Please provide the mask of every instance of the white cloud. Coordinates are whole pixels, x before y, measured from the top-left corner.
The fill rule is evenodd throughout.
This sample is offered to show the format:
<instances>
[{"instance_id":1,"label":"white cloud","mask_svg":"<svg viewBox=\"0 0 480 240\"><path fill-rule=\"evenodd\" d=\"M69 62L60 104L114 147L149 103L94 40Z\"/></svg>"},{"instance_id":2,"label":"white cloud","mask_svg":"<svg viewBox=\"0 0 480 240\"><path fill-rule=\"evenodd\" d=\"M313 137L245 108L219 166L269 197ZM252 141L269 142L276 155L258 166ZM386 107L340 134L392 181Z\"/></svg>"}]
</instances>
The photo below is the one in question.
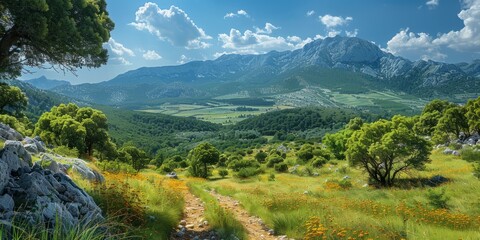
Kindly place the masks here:
<instances>
[{"instance_id":1,"label":"white cloud","mask_svg":"<svg viewBox=\"0 0 480 240\"><path fill-rule=\"evenodd\" d=\"M272 24L267 22L265 25L266 26L262 29L258 28L256 28L256 33L262 34L262 33L266 34L270 34L275 30L279 29L279 27L277 27Z\"/></svg>"},{"instance_id":2,"label":"white cloud","mask_svg":"<svg viewBox=\"0 0 480 240\"><path fill-rule=\"evenodd\" d=\"M130 56L135 56L134 52L131 49L127 48L122 44L116 41L112 38L110 38L107 44L110 48L111 51L115 54L119 56L127 55Z\"/></svg>"},{"instance_id":3,"label":"white cloud","mask_svg":"<svg viewBox=\"0 0 480 240\"><path fill-rule=\"evenodd\" d=\"M307 16L311 16L315 14L315 11L313 10L309 10L311 11L307 11L306 14Z\"/></svg>"},{"instance_id":4,"label":"white cloud","mask_svg":"<svg viewBox=\"0 0 480 240\"><path fill-rule=\"evenodd\" d=\"M351 32L349 31L345 31L346 36L349 37L356 37L358 34L358 29L355 29L355 30Z\"/></svg>"},{"instance_id":5,"label":"white cloud","mask_svg":"<svg viewBox=\"0 0 480 240\"><path fill-rule=\"evenodd\" d=\"M182 64L183 64L190 61L192 59L190 58L185 55L181 55L179 61L178 59L177 63Z\"/></svg>"},{"instance_id":6,"label":"white cloud","mask_svg":"<svg viewBox=\"0 0 480 240\"><path fill-rule=\"evenodd\" d=\"M256 54L265 53L274 50L280 51L297 49L314 40L310 38L302 39L297 36L290 36L286 37L276 36L270 36L273 30L279 28L266 22L265 29L259 29L257 28L255 32L248 30L244 31L243 33L236 29L232 28L228 34L224 33L219 35L218 39L222 42L222 48L226 49L230 52L217 53L213 56L217 57L223 54L231 53L246 54Z\"/></svg>"},{"instance_id":7,"label":"white cloud","mask_svg":"<svg viewBox=\"0 0 480 240\"><path fill-rule=\"evenodd\" d=\"M319 20L328 28L332 28L340 26L345 25L349 22L353 20L353 18L351 17L346 17L344 18L340 16L334 16L327 14L328 15L320 16L319 15Z\"/></svg>"},{"instance_id":8,"label":"white cloud","mask_svg":"<svg viewBox=\"0 0 480 240\"><path fill-rule=\"evenodd\" d=\"M244 10L240 9L242 10L238 10L237 13L232 13L234 12L227 13L224 17L224 19L229 18L237 17L242 16L249 18L250 17L248 13Z\"/></svg>"},{"instance_id":9,"label":"white cloud","mask_svg":"<svg viewBox=\"0 0 480 240\"><path fill-rule=\"evenodd\" d=\"M439 0L428 0L426 3L426 5L430 8L434 8L438 6L439 4Z\"/></svg>"},{"instance_id":10,"label":"white cloud","mask_svg":"<svg viewBox=\"0 0 480 240\"><path fill-rule=\"evenodd\" d=\"M476 53L480 53L480 0L464 0L463 3L464 7L457 16L464 22L464 27L457 31L451 31L447 33L439 33L435 38L426 33L418 33L409 32L409 29L402 30L393 37L387 43L387 50L392 53L415 59L424 58L422 59L444 60L447 56L444 52L451 51Z\"/></svg>"},{"instance_id":11,"label":"white cloud","mask_svg":"<svg viewBox=\"0 0 480 240\"><path fill-rule=\"evenodd\" d=\"M158 53L153 50L149 50L147 51L143 54L143 58L146 60L158 60L162 58Z\"/></svg>"},{"instance_id":12,"label":"white cloud","mask_svg":"<svg viewBox=\"0 0 480 240\"><path fill-rule=\"evenodd\" d=\"M132 65L132 63L127 60L123 57L114 57L109 59L112 63L117 64L125 65L129 66L127 65Z\"/></svg>"},{"instance_id":13,"label":"white cloud","mask_svg":"<svg viewBox=\"0 0 480 240\"><path fill-rule=\"evenodd\" d=\"M206 48L211 45L203 41L212 38L207 35L203 29L198 27L188 16L183 10L173 5L168 9L162 9L156 4L148 1L144 6L140 7L135 14L136 16L135 22L129 24L140 30L145 30L158 37L159 39L170 42L172 45L184 47L188 49L202 48Z\"/></svg>"}]
</instances>

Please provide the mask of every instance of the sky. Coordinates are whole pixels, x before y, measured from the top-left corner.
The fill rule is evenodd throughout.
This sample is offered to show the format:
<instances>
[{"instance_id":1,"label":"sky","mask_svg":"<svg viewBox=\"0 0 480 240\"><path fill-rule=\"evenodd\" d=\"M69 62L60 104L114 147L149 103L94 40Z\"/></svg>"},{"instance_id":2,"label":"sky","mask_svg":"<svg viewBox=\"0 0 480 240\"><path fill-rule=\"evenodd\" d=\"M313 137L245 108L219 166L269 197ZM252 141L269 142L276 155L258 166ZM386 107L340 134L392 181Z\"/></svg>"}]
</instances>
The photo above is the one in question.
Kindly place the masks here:
<instances>
[{"instance_id":1,"label":"sky","mask_svg":"<svg viewBox=\"0 0 480 240\"><path fill-rule=\"evenodd\" d=\"M111 39L103 45L109 52L109 60L107 64L97 69L80 69L75 74L59 72L49 69L29 69L32 73L22 75L21 79L30 79L42 76L52 79L68 80L73 84L107 81L124 72L142 67L178 65L195 60L212 60L224 54L262 54L273 50L282 51L297 49L312 41L337 35L361 38L373 42L386 52L413 60L432 60L452 63L467 62L480 58L480 0L234 0L163 0L159 1L125 0L106 0L110 17L115 23L115 28L111 33Z\"/></svg>"}]
</instances>

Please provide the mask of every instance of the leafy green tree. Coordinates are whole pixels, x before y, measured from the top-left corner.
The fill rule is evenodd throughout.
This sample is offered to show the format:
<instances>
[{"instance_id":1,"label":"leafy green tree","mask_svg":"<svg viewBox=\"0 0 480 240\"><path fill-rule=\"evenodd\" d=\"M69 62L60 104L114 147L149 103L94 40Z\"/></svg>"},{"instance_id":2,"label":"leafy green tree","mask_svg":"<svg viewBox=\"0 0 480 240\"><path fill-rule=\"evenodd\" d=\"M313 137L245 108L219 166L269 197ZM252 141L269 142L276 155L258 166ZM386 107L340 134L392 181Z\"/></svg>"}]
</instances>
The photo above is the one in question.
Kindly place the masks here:
<instances>
[{"instance_id":1,"label":"leafy green tree","mask_svg":"<svg viewBox=\"0 0 480 240\"><path fill-rule=\"evenodd\" d=\"M384 120L380 120L370 124L366 124L359 130L353 133L347 143L346 157L350 164L354 166L359 166L365 170L371 179L382 186L387 187L392 186L400 173L413 169L423 169L425 164L429 161L429 155L432 148L427 141L413 133L404 123Z\"/></svg>"},{"instance_id":2,"label":"leafy green tree","mask_svg":"<svg viewBox=\"0 0 480 240\"><path fill-rule=\"evenodd\" d=\"M269 155L265 152L261 150L255 155L255 159L260 163L264 163L266 159L268 156Z\"/></svg>"},{"instance_id":3,"label":"leafy green tree","mask_svg":"<svg viewBox=\"0 0 480 240\"><path fill-rule=\"evenodd\" d=\"M439 120L437 125L435 129L435 134L440 134L445 133L454 135L454 138L457 138L460 134L462 132L469 135L469 128L468 121L466 115L467 112L465 108L460 106L456 106L448 109L444 112L442 116Z\"/></svg>"},{"instance_id":4,"label":"leafy green tree","mask_svg":"<svg viewBox=\"0 0 480 240\"><path fill-rule=\"evenodd\" d=\"M108 134L107 118L101 111L90 108L80 108L76 105L72 103L66 105L63 104L53 107L50 112L47 112L42 115L35 126L35 134L40 136L47 143L58 145L64 145L73 148L77 148L81 153L85 153L91 156L94 149L100 149L107 148L110 140Z\"/></svg>"},{"instance_id":5,"label":"leafy green tree","mask_svg":"<svg viewBox=\"0 0 480 240\"><path fill-rule=\"evenodd\" d=\"M468 101L465 107L466 109L466 115L470 129L471 131L475 132L480 133L480 97L476 98L478 99Z\"/></svg>"},{"instance_id":6,"label":"leafy green tree","mask_svg":"<svg viewBox=\"0 0 480 240\"><path fill-rule=\"evenodd\" d=\"M427 136L431 136L433 133L437 125L439 120L442 116L444 112L448 109L456 106L456 105L445 100L435 99L428 103L424 108L418 120L414 126L414 130L419 134Z\"/></svg>"},{"instance_id":7,"label":"leafy green tree","mask_svg":"<svg viewBox=\"0 0 480 240\"><path fill-rule=\"evenodd\" d=\"M144 168L148 164L149 160L149 159L146 153L142 150L134 146L122 146L124 147L120 148L118 152L120 157L119 158L120 161L130 164L136 171L138 171Z\"/></svg>"},{"instance_id":8,"label":"leafy green tree","mask_svg":"<svg viewBox=\"0 0 480 240\"><path fill-rule=\"evenodd\" d=\"M110 39L110 32L115 27L108 15L105 0L76 1L72 0L59 1L55 0L1 0L0 8L0 78L13 78L19 76L24 65L35 67L40 67L47 62L64 70L71 71L79 67L97 67L106 63L108 58L107 51L102 45Z\"/></svg>"},{"instance_id":9,"label":"leafy green tree","mask_svg":"<svg viewBox=\"0 0 480 240\"><path fill-rule=\"evenodd\" d=\"M306 162L313 158L314 157L313 152L314 149L312 145L308 144L303 144L301 148L296 154L299 160L303 161L301 162Z\"/></svg>"},{"instance_id":10,"label":"leafy green tree","mask_svg":"<svg viewBox=\"0 0 480 240\"><path fill-rule=\"evenodd\" d=\"M212 144L204 142L200 144L189 152L188 157L188 161L190 165L190 172L193 176L207 178L208 176L208 164L216 164L219 160L220 153ZM203 165L203 171L199 170Z\"/></svg>"},{"instance_id":11,"label":"leafy green tree","mask_svg":"<svg viewBox=\"0 0 480 240\"><path fill-rule=\"evenodd\" d=\"M17 87L13 86L9 86L8 84L0 82L0 114L6 114L18 117L22 116L22 110L26 109L27 103L27 98L25 94Z\"/></svg>"},{"instance_id":12,"label":"leafy green tree","mask_svg":"<svg viewBox=\"0 0 480 240\"><path fill-rule=\"evenodd\" d=\"M326 145L329 150L334 154L336 158L341 160L345 158L345 154L347 141L350 136L356 131L360 129L364 123L362 119L358 117L351 119L344 129L341 130L336 133L330 134L330 133L325 135L322 141L322 143Z\"/></svg>"}]
</instances>

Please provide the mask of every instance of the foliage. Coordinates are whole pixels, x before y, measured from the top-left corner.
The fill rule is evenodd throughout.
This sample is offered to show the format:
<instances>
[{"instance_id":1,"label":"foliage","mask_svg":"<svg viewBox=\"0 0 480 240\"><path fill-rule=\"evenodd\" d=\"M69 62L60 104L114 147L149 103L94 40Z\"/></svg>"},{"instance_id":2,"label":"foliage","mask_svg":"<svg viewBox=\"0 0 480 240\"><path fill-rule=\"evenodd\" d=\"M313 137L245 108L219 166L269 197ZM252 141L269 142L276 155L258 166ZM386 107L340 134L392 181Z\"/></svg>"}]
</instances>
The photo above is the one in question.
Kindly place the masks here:
<instances>
[{"instance_id":1,"label":"foliage","mask_svg":"<svg viewBox=\"0 0 480 240\"><path fill-rule=\"evenodd\" d=\"M222 178L226 178L224 177L227 176L229 173L227 169L220 169L219 168L218 173Z\"/></svg>"},{"instance_id":2,"label":"foliage","mask_svg":"<svg viewBox=\"0 0 480 240\"><path fill-rule=\"evenodd\" d=\"M112 173L124 173L131 174L136 173L136 170L129 164L121 162L117 160L113 161L100 161L96 162L96 163L101 170L104 171Z\"/></svg>"},{"instance_id":3,"label":"foliage","mask_svg":"<svg viewBox=\"0 0 480 240\"><path fill-rule=\"evenodd\" d=\"M439 120L445 111L450 108L455 106L455 105L445 100L434 99L425 106L417 122L414 127L415 132L421 135L431 136L434 130L437 125Z\"/></svg>"},{"instance_id":4,"label":"foliage","mask_svg":"<svg viewBox=\"0 0 480 240\"><path fill-rule=\"evenodd\" d=\"M366 124L349 138L347 145L347 150L345 154L350 164L362 167L369 175L371 179L382 186L392 186L398 174L405 172L411 169L423 169L425 164L429 161L429 156L431 148L428 142L424 139L414 134L411 130L406 127L404 120L393 119L392 121L382 120L369 124Z\"/></svg>"},{"instance_id":5,"label":"foliage","mask_svg":"<svg viewBox=\"0 0 480 240\"><path fill-rule=\"evenodd\" d=\"M242 179L248 178L254 176L255 176L261 173L261 171L259 168L253 167L246 167L238 170L234 175L236 177Z\"/></svg>"},{"instance_id":6,"label":"foliage","mask_svg":"<svg viewBox=\"0 0 480 240\"><path fill-rule=\"evenodd\" d=\"M36 125L35 126L35 134L40 136L46 143L53 144L57 146L64 145L70 148L77 148L81 153L85 153L92 157L93 153L93 150L102 148L109 141L107 119L105 115L100 111L88 107L84 108L79 108L76 104L70 103L67 105L63 104L53 107L50 112L43 113Z\"/></svg>"},{"instance_id":7,"label":"foliage","mask_svg":"<svg viewBox=\"0 0 480 240\"><path fill-rule=\"evenodd\" d=\"M6 114L11 115L17 117L22 117L22 111L26 109L28 99L24 93L17 87L13 86L9 86L8 84L0 82L0 114ZM0 70L0 77L2 73ZM1 34L1 29L0 32Z\"/></svg>"},{"instance_id":8,"label":"foliage","mask_svg":"<svg viewBox=\"0 0 480 240\"><path fill-rule=\"evenodd\" d=\"M459 137L461 132L469 134L469 127L468 122L466 116L466 109L460 106L456 106L447 109L439 120L434 132L434 134L439 134L443 133L452 134L455 138Z\"/></svg>"},{"instance_id":9,"label":"foliage","mask_svg":"<svg viewBox=\"0 0 480 240\"><path fill-rule=\"evenodd\" d=\"M275 171L280 172L287 172L288 170L288 165L286 163L282 162L280 163L278 163L274 165L274 167Z\"/></svg>"},{"instance_id":10,"label":"foliage","mask_svg":"<svg viewBox=\"0 0 480 240\"><path fill-rule=\"evenodd\" d=\"M118 160L125 163L130 164L134 169L138 171L146 167L146 166L149 162L150 161L146 153L142 150L134 146L133 146L128 145L123 147L118 150Z\"/></svg>"},{"instance_id":11,"label":"foliage","mask_svg":"<svg viewBox=\"0 0 480 240\"><path fill-rule=\"evenodd\" d=\"M199 177L208 178L208 165L212 164L216 164L219 160L220 153L214 146L209 143L205 142L200 144L190 151L187 158L190 166L190 172L192 176ZM203 171L199 170L203 165Z\"/></svg>"},{"instance_id":12,"label":"foliage","mask_svg":"<svg viewBox=\"0 0 480 240\"><path fill-rule=\"evenodd\" d=\"M265 152L261 150L255 155L255 159L260 163L264 163L265 162L267 157L268 157L268 154Z\"/></svg>"},{"instance_id":13,"label":"foliage","mask_svg":"<svg viewBox=\"0 0 480 240\"><path fill-rule=\"evenodd\" d=\"M54 152L62 156L75 157L79 157L79 153L78 149L74 148L69 148L66 146L58 146L53 149L53 153Z\"/></svg>"},{"instance_id":14,"label":"foliage","mask_svg":"<svg viewBox=\"0 0 480 240\"><path fill-rule=\"evenodd\" d=\"M31 124L29 120L28 119L24 117L19 119L9 115L0 114L0 122L10 126L10 127L14 129L21 134L25 136L31 135L32 131L31 127L30 129Z\"/></svg>"},{"instance_id":15,"label":"foliage","mask_svg":"<svg viewBox=\"0 0 480 240\"><path fill-rule=\"evenodd\" d=\"M313 149L314 149L312 145L308 144L304 144L301 148L296 154L299 160L304 163L308 161L313 158Z\"/></svg>"},{"instance_id":16,"label":"foliage","mask_svg":"<svg viewBox=\"0 0 480 240\"><path fill-rule=\"evenodd\" d=\"M474 132L480 133L480 97L476 99L469 100L465 106L466 110L466 117L471 131Z\"/></svg>"},{"instance_id":17,"label":"foliage","mask_svg":"<svg viewBox=\"0 0 480 240\"><path fill-rule=\"evenodd\" d=\"M283 162L284 159L280 156L277 154L273 154L271 155L267 158L267 162L266 166L269 167L274 167L275 164Z\"/></svg>"},{"instance_id":18,"label":"foliage","mask_svg":"<svg viewBox=\"0 0 480 240\"><path fill-rule=\"evenodd\" d=\"M311 164L312 166L316 168L320 168L329 161L323 157L319 156L321 157L315 157Z\"/></svg>"},{"instance_id":19,"label":"foliage","mask_svg":"<svg viewBox=\"0 0 480 240\"><path fill-rule=\"evenodd\" d=\"M461 158L466 161L471 162L480 162L480 151L479 149L468 147L470 148L463 148L461 151Z\"/></svg>"},{"instance_id":20,"label":"foliage","mask_svg":"<svg viewBox=\"0 0 480 240\"><path fill-rule=\"evenodd\" d=\"M107 51L102 45L110 39L110 32L114 27L106 9L106 4L105 0L89 1L55 1L51 0L28 2L22 2L7 0L0 3L0 14L2 20L0 24L0 39L2 43L0 47L0 78L14 78L20 75L23 65L34 67L40 67L45 63L58 66L63 70L71 70L81 67L98 67L107 62L108 56Z\"/></svg>"},{"instance_id":21,"label":"foliage","mask_svg":"<svg viewBox=\"0 0 480 240\"><path fill-rule=\"evenodd\" d=\"M336 133L330 134L326 134L321 142L326 145L329 150L334 154L336 158L341 160L345 158L345 154L347 141L353 133L361 128L364 123L361 118L356 117L351 119L347 125L341 130Z\"/></svg>"},{"instance_id":22,"label":"foliage","mask_svg":"<svg viewBox=\"0 0 480 240\"><path fill-rule=\"evenodd\" d=\"M448 209L449 207L448 202L450 199L451 198L446 195L446 190L447 189L443 188L438 191L432 190L434 189L429 189L426 195L430 205L435 208L438 209Z\"/></svg>"},{"instance_id":23,"label":"foliage","mask_svg":"<svg viewBox=\"0 0 480 240\"><path fill-rule=\"evenodd\" d=\"M256 168L256 169L260 167L260 164L257 162L253 160L241 159L237 159L239 160L234 160L229 163L228 166L231 169L236 172L237 172L244 168Z\"/></svg>"}]
</instances>

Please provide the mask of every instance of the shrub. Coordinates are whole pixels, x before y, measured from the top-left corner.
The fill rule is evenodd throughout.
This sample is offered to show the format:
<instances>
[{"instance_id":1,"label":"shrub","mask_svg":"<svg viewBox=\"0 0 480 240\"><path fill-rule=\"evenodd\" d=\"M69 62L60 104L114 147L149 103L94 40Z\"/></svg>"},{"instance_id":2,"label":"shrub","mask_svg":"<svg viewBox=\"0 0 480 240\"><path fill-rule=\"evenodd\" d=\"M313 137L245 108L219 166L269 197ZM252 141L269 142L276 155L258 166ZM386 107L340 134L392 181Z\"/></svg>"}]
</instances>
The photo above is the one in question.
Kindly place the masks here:
<instances>
[{"instance_id":1,"label":"shrub","mask_svg":"<svg viewBox=\"0 0 480 240\"><path fill-rule=\"evenodd\" d=\"M329 159L333 158L333 153L329 150L326 148L316 148L318 149L314 149L312 153L313 153L314 156L318 157L322 157L327 160L331 160Z\"/></svg>"},{"instance_id":2,"label":"shrub","mask_svg":"<svg viewBox=\"0 0 480 240\"><path fill-rule=\"evenodd\" d=\"M352 183L347 179L344 179L338 182L338 183L341 188L345 190L348 189L350 189L352 187Z\"/></svg>"},{"instance_id":3,"label":"shrub","mask_svg":"<svg viewBox=\"0 0 480 240\"><path fill-rule=\"evenodd\" d=\"M327 163L327 159L324 159L326 158L319 156L321 157L315 157L311 164L312 166L316 168L320 168L325 164Z\"/></svg>"},{"instance_id":4,"label":"shrub","mask_svg":"<svg viewBox=\"0 0 480 240\"><path fill-rule=\"evenodd\" d=\"M276 154L272 155L267 158L267 167L274 167L275 164L283 162L283 158L280 156Z\"/></svg>"},{"instance_id":5,"label":"shrub","mask_svg":"<svg viewBox=\"0 0 480 240\"><path fill-rule=\"evenodd\" d=\"M219 175L223 178L229 174L228 170L224 169L220 169L218 172Z\"/></svg>"},{"instance_id":6,"label":"shrub","mask_svg":"<svg viewBox=\"0 0 480 240\"><path fill-rule=\"evenodd\" d=\"M461 158L466 161L471 162L480 162L480 151L477 150L473 148L466 148L461 151Z\"/></svg>"},{"instance_id":7,"label":"shrub","mask_svg":"<svg viewBox=\"0 0 480 240\"><path fill-rule=\"evenodd\" d=\"M258 175L261 171L257 168L251 167L245 167L247 168L242 168L234 175L237 177L243 179Z\"/></svg>"},{"instance_id":8,"label":"shrub","mask_svg":"<svg viewBox=\"0 0 480 240\"><path fill-rule=\"evenodd\" d=\"M274 175L273 173L269 175L268 180L269 181L275 181L275 173Z\"/></svg>"},{"instance_id":9,"label":"shrub","mask_svg":"<svg viewBox=\"0 0 480 240\"><path fill-rule=\"evenodd\" d=\"M70 157L75 157L75 158L79 157L79 152L77 148L69 148L66 146L58 146L53 149L54 152L60 155Z\"/></svg>"},{"instance_id":10,"label":"shrub","mask_svg":"<svg viewBox=\"0 0 480 240\"><path fill-rule=\"evenodd\" d=\"M430 205L435 208L438 209L448 209L448 202L450 198L445 194L445 188L440 189L442 190L437 191L430 189L428 190L427 195L427 201L428 199Z\"/></svg>"},{"instance_id":11,"label":"shrub","mask_svg":"<svg viewBox=\"0 0 480 240\"><path fill-rule=\"evenodd\" d=\"M302 175L307 176L313 176L315 171L314 170L311 166L306 166L302 171Z\"/></svg>"},{"instance_id":12,"label":"shrub","mask_svg":"<svg viewBox=\"0 0 480 240\"><path fill-rule=\"evenodd\" d=\"M288 169L288 167L286 163L282 162L280 163L278 163L274 165L274 169L278 172L286 172Z\"/></svg>"},{"instance_id":13,"label":"shrub","mask_svg":"<svg viewBox=\"0 0 480 240\"><path fill-rule=\"evenodd\" d=\"M232 170L237 172L244 168L250 168L248 167L255 168L259 168L260 166L258 162L250 160L243 159L241 160L236 160L229 163L231 164L228 165Z\"/></svg>"},{"instance_id":14,"label":"shrub","mask_svg":"<svg viewBox=\"0 0 480 240\"><path fill-rule=\"evenodd\" d=\"M259 152L255 155L255 159L260 163L264 163L265 162L267 157L268 157L268 154L267 153L262 151L261 149L260 152Z\"/></svg>"}]
</instances>

